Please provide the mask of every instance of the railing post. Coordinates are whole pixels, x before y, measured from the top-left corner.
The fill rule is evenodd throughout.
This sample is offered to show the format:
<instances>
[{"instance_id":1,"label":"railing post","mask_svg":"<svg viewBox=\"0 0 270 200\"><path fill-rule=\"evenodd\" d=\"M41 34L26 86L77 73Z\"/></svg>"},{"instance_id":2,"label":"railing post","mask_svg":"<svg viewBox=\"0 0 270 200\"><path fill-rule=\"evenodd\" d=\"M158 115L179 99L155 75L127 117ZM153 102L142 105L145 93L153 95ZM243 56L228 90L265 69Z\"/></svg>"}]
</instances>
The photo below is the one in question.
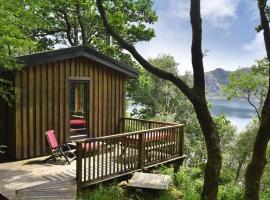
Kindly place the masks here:
<instances>
[{"instance_id":1,"label":"railing post","mask_svg":"<svg viewBox=\"0 0 270 200\"><path fill-rule=\"evenodd\" d=\"M178 141L176 141L178 144L177 143L178 147L178 151L179 157L182 156L183 156L184 144L184 127L182 126L177 128L177 132L178 136L176 137ZM179 171L181 164L182 166L183 160L184 159L179 159L181 160L176 160L174 164L174 173L177 173Z\"/></svg>"},{"instance_id":2,"label":"railing post","mask_svg":"<svg viewBox=\"0 0 270 200\"><path fill-rule=\"evenodd\" d=\"M125 129L126 119L122 117L121 120L121 133L125 133L127 131Z\"/></svg>"},{"instance_id":3,"label":"railing post","mask_svg":"<svg viewBox=\"0 0 270 200\"><path fill-rule=\"evenodd\" d=\"M139 136L139 145L138 158L139 156L138 163L139 161L138 166L139 164L138 168L142 170L144 169L145 156L144 141L144 133L140 133Z\"/></svg>"},{"instance_id":4,"label":"railing post","mask_svg":"<svg viewBox=\"0 0 270 200\"><path fill-rule=\"evenodd\" d=\"M183 156L184 150L184 126L181 126L180 129L179 141L180 139L179 144L179 152L180 156Z\"/></svg>"},{"instance_id":5,"label":"railing post","mask_svg":"<svg viewBox=\"0 0 270 200\"><path fill-rule=\"evenodd\" d=\"M82 185L82 142L76 142L77 159L76 164L76 174L77 186L78 190L80 190Z\"/></svg>"}]
</instances>

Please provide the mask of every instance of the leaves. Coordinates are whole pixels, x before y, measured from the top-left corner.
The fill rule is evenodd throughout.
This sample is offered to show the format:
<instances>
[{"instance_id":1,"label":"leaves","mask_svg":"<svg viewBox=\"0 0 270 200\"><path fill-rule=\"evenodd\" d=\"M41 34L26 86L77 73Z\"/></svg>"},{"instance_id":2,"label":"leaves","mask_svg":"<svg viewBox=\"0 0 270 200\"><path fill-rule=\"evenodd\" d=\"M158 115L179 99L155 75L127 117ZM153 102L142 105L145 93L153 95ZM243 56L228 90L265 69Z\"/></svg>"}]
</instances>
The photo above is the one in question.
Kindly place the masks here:
<instances>
[{"instance_id":1,"label":"leaves","mask_svg":"<svg viewBox=\"0 0 270 200\"><path fill-rule=\"evenodd\" d=\"M110 56L129 64L134 65L130 55L124 52L120 46L107 35L105 31L97 11L95 1L91 0L45 0L41 1L31 0L10 0L8 1L0 0L0 68L4 68L3 72L7 69L14 69L21 68L15 62L14 57L19 55L52 49L56 47L84 45L94 48ZM157 21L157 17L155 13L152 9L153 1L140 0L124 1L106 1L106 7L110 13L111 18L115 27L120 31L127 40L134 44L140 41L147 41L154 37L154 31L149 25ZM12 96L13 86L7 87L7 83L0 82L0 95L4 99L10 102L14 95L14 91ZM6 79L3 76L2 80Z\"/></svg>"},{"instance_id":2,"label":"leaves","mask_svg":"<svg viewBox=\"0 0 270 200\"><path fill-rule=\"evenodd\" d=\"M247 70L239 69L229 75L229 84L222 87L222 93L230 100L233 98L243 98L247 100L254 108L257 113L257 114L260 119L260 114L262 107L264 99L265 98L268 86L267 69L269 65L268 61L265 59L257 61L256 61L255 65L252 66L250 70ZM257 107L253 100L257 100L259 101L259 105Z\"/></svg>"},{"instance_id":3,"label":"leaves","mask_svg":"<svg viewBox=\"0 0 270 200\"><path fill-rule=\"evenodd\" d=\"M23 54L30 52L34 50L36 46L36 42L29 37L29 25L31 24L28 20L34 21L33 16L28 12L28 8L24 1L20 1L12 0L8 1L0 0L0 97L4 100L10 105L11 105L15 97L16 90L13 85L11 81L7 79L7 74L12 72L11 70L20 68L20 65L16 64L14 58L15 56Z\"/></svg>"},{"instance_id":4,"label":"leaves","mask_svg":"<svg viewBox=\"0 0 270 200\"><path fill-rule=\"evenodd\" d=\"M137 112L133 112L133 115L144 118L149 118L167 116L171 116L174 118L180 110L181 100L185 98L179 91L176 86L169 82L158 78L148 72L142 68L139 68L140 75L137 80L132 80L129 84L127 88L128 94L129 99L135 104L141 105L142 109ZM161 55L154 59L149 59L150 62L160 68L170 72L177 74L177 65L178 65L172 57L168 55Z\"/></svg>"}]
</instances>

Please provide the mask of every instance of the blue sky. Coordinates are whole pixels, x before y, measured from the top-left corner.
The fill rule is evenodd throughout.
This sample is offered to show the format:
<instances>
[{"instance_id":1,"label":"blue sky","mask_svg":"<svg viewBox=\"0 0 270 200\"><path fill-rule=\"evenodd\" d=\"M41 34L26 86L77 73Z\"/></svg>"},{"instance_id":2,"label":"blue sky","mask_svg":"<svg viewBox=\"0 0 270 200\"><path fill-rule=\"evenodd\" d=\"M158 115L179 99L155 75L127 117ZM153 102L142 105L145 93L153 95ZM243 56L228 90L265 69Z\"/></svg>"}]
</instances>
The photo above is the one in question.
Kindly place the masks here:
<instances>
[{"instance_id":1,"label":"blue sky","mask_svg":"<svg viewBox=\"0 0 270 200\"><path fill-rule=\"evenodd\" d=\"M263 58L266 54L265 52L262 34L255 31L255 27L259 24L259 14L257 10L256 0L201 0L201 8L203 23L203 49L209 49L208 55L204 58L204 63L205 71L209 71L219 67L228 70L234 70L240 67L249 67L253 64L255 60ZM179 70L181 74L187 71L192 71L191 64L191 56L190 52L191 40L191 30L189 18L189 0L155 0L154 7L159 18L157 23L153 25L157 36L149 42L142 42L137 44L136 47L143 56L147 58L152 58L163 53L172 55L179 64Z\"/></svg>"}]
</instances>

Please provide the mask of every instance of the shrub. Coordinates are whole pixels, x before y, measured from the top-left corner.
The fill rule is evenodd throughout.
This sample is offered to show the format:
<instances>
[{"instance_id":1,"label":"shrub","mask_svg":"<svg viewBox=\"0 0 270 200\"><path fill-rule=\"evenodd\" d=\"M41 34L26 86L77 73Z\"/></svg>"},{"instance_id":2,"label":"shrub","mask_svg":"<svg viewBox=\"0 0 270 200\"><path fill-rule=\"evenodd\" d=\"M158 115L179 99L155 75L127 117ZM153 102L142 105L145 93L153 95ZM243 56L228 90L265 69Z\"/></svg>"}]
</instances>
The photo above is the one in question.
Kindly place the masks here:
<instances>
[{"instance_id":1,"label":"shrub","mask_svg":"<svg viewBox=\"0 0 270 200\"><path fill-rule=\"evenodd\" d=\"M124 194L124 190L121 188L115 185L113 185L105 187L100 185L98 188L93 190L93 189L86 190L82 192L78 195L78 199L81 200L105 200L103 199L110 200L129 200L129 198L126 198Z\"/></svg>"},{"instance_id":2,"label":"shrub","mask_svg":"<svg viewBox=\"0 0 270 200\"><path fill-rule=\"evenodd\" d=\"M5 154L6 152L6 150L7 146L3 145L0 145L0 154Z\"/></svg>"}]
</instances>

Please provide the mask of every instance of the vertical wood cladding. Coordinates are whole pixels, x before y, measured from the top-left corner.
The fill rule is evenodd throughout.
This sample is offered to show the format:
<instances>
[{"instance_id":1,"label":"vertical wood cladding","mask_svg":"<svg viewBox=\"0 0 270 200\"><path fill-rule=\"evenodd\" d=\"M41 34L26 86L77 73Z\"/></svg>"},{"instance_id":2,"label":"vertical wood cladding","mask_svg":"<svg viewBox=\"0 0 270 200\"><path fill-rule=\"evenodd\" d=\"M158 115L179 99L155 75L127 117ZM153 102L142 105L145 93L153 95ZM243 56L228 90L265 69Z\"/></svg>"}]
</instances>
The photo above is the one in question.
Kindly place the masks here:
<instances>
[{"instance_id":1,"label":"vertical wood cladding","mask_svg":"<svg viewBox=\"0 0 270 200\"><path fill-rule=\"evenodd\" d=\"M68 95L68 81L70 77L81 77L90 78L89 85L89 137L95 137L115 134L119 132L119 122L120 118L123 114L124 89L125 75L113 70L106 66L82 57L64 60L23 68L23 71L16 71L15 80L16 87L20 88L19 96L16 101L15 110L16 155L16 159L23 159L38 156L46 153L47 147L45 136L45 131L49 129L54 129L59 143L62 143L69 140L69 124Z\"/></svg>"}]
</instances>

